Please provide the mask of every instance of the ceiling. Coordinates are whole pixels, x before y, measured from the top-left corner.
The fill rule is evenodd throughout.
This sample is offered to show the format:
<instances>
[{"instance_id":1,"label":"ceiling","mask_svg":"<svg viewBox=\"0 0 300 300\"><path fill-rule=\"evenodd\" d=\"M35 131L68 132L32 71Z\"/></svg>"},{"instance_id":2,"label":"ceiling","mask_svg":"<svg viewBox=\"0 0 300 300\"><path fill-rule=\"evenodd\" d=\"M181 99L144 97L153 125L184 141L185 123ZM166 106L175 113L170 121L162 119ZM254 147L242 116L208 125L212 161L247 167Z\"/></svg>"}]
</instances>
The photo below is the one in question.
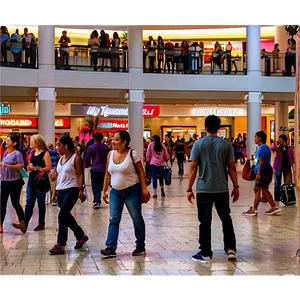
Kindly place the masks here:
<instances>
[{"instance_id":1,"label":"ceiling","mask_svg":"<svg viewBox=\"0 0 300 300\"><path fill-rule=\"evenodd\" d=\"M208 91L160 91L162 90L150 91L145 90L145 103L154 104L187 104L192 105L199 104L203 104L207 105L212 104L245 104L245 97L248 92L230 92ZM107 89L80 89L58 88L56 90L58 103L127 103L127 97L126 99L127 90ZM36 100L37 94L37 88L15 87L9 87L5 86L1 88L0 94L2 102L32 102ZM275 101L286 101L292 106L294 102L294 93L263 93L264 99L262 104L274 104Z\"/></svg>"}]
</instances>

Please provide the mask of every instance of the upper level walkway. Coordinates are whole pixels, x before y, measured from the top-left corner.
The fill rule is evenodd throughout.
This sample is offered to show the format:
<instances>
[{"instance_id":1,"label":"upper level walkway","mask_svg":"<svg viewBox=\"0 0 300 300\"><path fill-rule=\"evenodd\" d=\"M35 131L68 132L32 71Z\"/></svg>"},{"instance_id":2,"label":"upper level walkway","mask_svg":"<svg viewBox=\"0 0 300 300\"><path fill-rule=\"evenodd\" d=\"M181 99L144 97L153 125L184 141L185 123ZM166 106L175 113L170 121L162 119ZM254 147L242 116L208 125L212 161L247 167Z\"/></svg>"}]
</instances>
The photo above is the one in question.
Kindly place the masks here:
<instances>
[{"instance_id":1,"label":"upper level walkway","mask_svg":"<svg viewBox=\"0 0 300 300\"><path fill-rule=\"evenodd\" d=\"M241 215L253 201L253 184L242 180L240 175L241 165L238 165L240 192L240 199L235 204L231 204L232 215L237 241L237 262L229 262L223 250L223 239L221 223L215 212L213 213L212 234L212 243L214 255L212 264L202 264L191 261L191 256L198 252L198 224L196 208L196 204L190 205L186 199L187 175L181 182L177 175L177 166L173 167L173 178L172 185L166 188L166 200L151 198L150 202L142 207L146 226L146 256L138 257L131 256L135 243L132 221L125 207L120 227L119 244L116 258L102 259L100 251L105 245L109 215L109 206L103 203L100 210L93 210L91 187L88 185L89 200L82 204L76 204L73 213L80 224L90 238L83 250L74 250L75 239L71 231L66 249L66 255L60 256L49 256L48 251L56 241L57 216L58 208L47 204L46 231L32 232L37 222L37 206L33 218L25 235L18 232L11 225L15 220L15 214L10 204L4 226L4 234L0 236L0 275L42 275L198 275L300 275L300 266L295 255L298 248L298 218L296 206L285 206L279 204L282 209L281 215L269 216L264 215L264 211L269 208L267 203L261 203L257 217L246 217ZM25 193L23 190L22 205L25 205ZM187 173L189 163L185 163L185 172Z\"/></svg>"}]
</instances>

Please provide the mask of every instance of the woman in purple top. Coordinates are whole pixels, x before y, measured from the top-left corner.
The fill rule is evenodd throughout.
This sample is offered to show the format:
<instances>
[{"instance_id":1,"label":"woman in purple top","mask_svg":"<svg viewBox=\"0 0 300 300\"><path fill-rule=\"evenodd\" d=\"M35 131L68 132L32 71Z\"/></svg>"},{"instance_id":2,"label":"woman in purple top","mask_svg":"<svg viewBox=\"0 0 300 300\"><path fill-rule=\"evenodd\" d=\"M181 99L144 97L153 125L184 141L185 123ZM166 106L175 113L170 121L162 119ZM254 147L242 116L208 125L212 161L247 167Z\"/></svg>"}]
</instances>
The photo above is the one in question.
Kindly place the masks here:
<instances>
[{"instance_id":1,"label":"woman in purple top","mask_svg":"<svg viewBox=\"0 0 300 300\"><path fill-rule=\"evenodd\" d=\"M20 169L24 168L24 163L22 153L16 150L20 144L19 141L19 134L12 133L7 137L6 142L6 149L3 155L3 158L0 164L1 168L1 204L0 229L0 233L3 233L3 224L6 213L7 204L9 196L10 196L12 204L17 214L20 223L19 226L21 231L25 234L24 212L20 204L20 197L23 184L24 186L24 181L20 172Z\"/></svg>"}]
</instances>

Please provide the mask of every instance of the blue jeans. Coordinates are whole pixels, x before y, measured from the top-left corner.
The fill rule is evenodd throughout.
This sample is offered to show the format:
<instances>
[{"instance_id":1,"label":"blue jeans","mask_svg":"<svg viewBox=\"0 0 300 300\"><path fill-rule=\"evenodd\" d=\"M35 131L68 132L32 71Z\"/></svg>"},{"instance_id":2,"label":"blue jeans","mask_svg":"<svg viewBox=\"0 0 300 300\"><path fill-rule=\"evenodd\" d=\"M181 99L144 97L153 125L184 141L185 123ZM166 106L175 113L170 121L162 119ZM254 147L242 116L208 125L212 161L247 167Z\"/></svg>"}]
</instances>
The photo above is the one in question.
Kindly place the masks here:
<instances>
[{"instance_id":1,"label":"blue jeans","mask_svg":"<svg viewBox=\"0 0 300 300\"><path fill-rule=\"evenodd\" d=\"M283 175L285 184L288 184L292 182L292 174L291 170L285 171L284 172L280 170L274 174L274 200L276 201L280 201L281 191L281 185L282 173Z\"/></svg>"},{"instance_id":2,"label":"blue jeans","mask_svg":"<svg viewBox=\"0 0 300 300\"><path fill-rule=\"evenodd\" d=\"M160 186L163 187L164 185L164 166L159 166L151 165L151 166L152 184L154 189L158 188L157 187L157 177L159 174L159 178Z\"/></svg>"},{"instance_id":3,"label":"blue jeans","mask_svg":"<svg viewBox=\"0 0 300 300\"><path fill-rule=\"evenodd\" d=\"M197 193L197 199L198 219L200 223L199 228L200 235L199 238L201 253L204 256L211 256L212 258L213 253L211 249L211 234L212 212L213 205L215 202L215 207L218 215L222 223L224 244L224 249L226 253L229 250L236 250L236 242L234 230L232 220L230 214L231 211L229 205L229 192L223 193Z\"/></svg>"},{"instance_id":4,"label":"blue jeans","mask_svg":"<svg viewBox=\"0 0 300 300\"><path fill-rule=\"evenodd\" d=\"M94 171L96 170L91 170L91 181L93 194L94 198L93 203L101 203L101 193L103 189L103 185L104 181L105 173Z\"/></svg>"},{"instance_id":5,"label":"blue jeans","mask_svg":"<svg viewBox=\"0 0 300 300\"><path fill-rule=\"evenodd\" d=\"M46 208L45 201L46 193L41 193L36 191L33 186L33 179L29 178L27 185L26 192L26 200L25 215L24 219L26 227L27 229L30 220L33 214L33 210L35 205L36 199L38 203L38 208L39 214L38 223L39 225L43 225L45 224L45 220Z\"/></svg>"},{"instance_id":6,"label":"blue jeans","mask_svg":"<svg viewBox=\"0 0 300 300\"><path fill-rule=\"evenodd\" d=\"M117 244L119 232L119 226L121 219L123 208L125 204L131 217L133 221L137 247L138 246L145 247L145 225L144 220L142 215L141 192L141 187L140 183L136 183L136 184L127 188L123 190L117 190L112 188L110 192L109 206L110 210L110 216L108 232L108 236L106 242L106 246L109 246L115 249L117 248Z\"/></svg>"},{"instance_id":7,"label":"blue jeans","mask_svg":"<svg viewBox=\"0 0 300 300\"><path fill-rule=\"evenodd\" d=\"M75 236L77 240L81 240L84 236L84 233L82 229L78 224L75 219L71 214L71 211L76 203L78 198L79 190L78 188L71 188L64 190L59 190L57 194L57 201L59 208L60 206L60 211L58 215L59 230L58 232L57 243L61 245L65 246L67 241L68 235L68 227L73 231Z\"/></svg>"}]
</instances>

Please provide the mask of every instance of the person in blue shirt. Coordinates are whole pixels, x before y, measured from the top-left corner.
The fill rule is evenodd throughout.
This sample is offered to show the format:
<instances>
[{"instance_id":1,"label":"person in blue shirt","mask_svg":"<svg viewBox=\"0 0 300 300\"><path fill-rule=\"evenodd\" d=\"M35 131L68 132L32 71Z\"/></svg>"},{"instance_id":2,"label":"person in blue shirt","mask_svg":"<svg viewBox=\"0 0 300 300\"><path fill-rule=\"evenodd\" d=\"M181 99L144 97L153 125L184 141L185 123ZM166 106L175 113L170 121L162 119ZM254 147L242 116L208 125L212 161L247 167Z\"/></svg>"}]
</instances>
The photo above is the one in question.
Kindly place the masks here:
<instances>
[{"instance_id":1,"label":"person in blue shirt","mask_svg":"<svg viewBox=\"0 0 300 300\"><path fill-rule=\"evenodd\" d=\"M261 200L261 191L263 196L267 201L270 204L271 208L264 213L267 215L272 215L280 212L281 210L275 203L271 194L268 189L273 177L273 170L270 162L271 160L271 152L269 146L265 145L266 141L266 134L262 131L257 131L254 137L254 141L258 146L255 156L255 174L256 174L254 190L255 196L254 205L247 211L242 214L248 216L257 216L257 209Z\"/></svg>"}]
</instances>

